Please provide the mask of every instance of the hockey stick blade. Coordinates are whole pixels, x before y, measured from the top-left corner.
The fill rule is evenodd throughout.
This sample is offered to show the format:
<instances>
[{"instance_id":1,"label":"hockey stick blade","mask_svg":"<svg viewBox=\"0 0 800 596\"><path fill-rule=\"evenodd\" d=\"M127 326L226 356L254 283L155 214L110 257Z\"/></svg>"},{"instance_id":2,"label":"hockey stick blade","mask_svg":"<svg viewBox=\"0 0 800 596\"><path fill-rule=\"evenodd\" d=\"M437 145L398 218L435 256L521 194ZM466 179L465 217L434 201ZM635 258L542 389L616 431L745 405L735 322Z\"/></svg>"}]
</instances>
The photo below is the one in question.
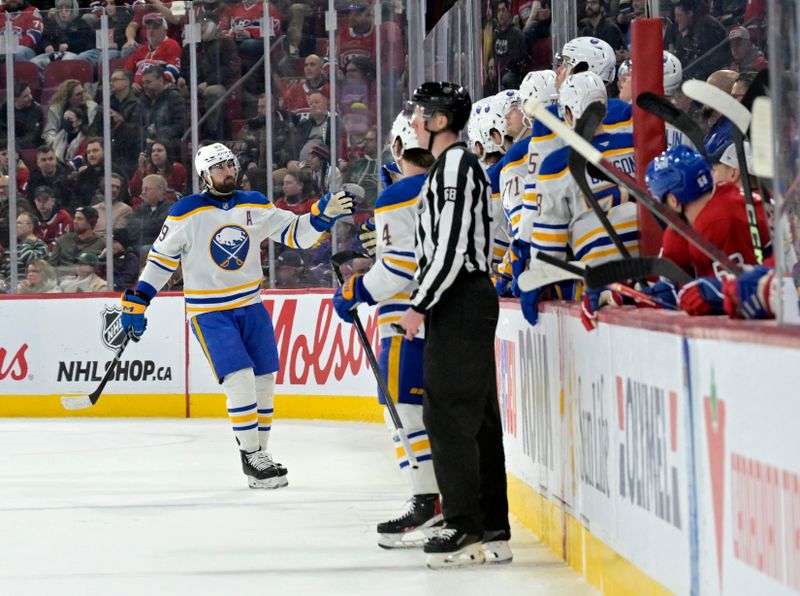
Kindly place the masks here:
<instances>
[{"instance_id":1,"label":"hockey stick blade","mask_svg":"<svg viewBox=\"0 0 800 596\"><path fill-rule=\"evenodd\" d=\"M330 261L337 269L346 263L357 258L363 258L370 259L368 256L355 250L348 249L339 252L331 256Z\"/></svg>"},{"instance_id":2,"label":"hockey stick blade","mask_svg":"<svg viewBox=\"0 0 800 596\"><path fill-rule=\"evenodd\" d=\"M545 106L539 104L535 107L534 116L569 145L579 151L590 163L594 163L610 177L617 184L625 188L631 194L655 216L671 227L680 235L693 244L710 259L719 263L723 268L736 275L741 274L742 268L717 247L701 235L686 222L681 219L665 205L653 198L642 185L630 176L620 170L604 157L602 153L547 110Z\"/></svg>"},{"instance_id":3,"label":"hockey stick blade","mask_svg":"<svg viewBox=\"0 0 800 596\"><path fill-rule=\"evenodd\" d=\"M664 302L656 298L621 283L613 283L608 286L611 290L620 294L633 300L636 304L659 309L674 310L679 310L675 306Z\"/></svg>"},{"instance_id":4,"label":"hockey stick blade","mask_svg":"<svg viewBox=\"0 0 800 596\"><path fill-rule=\"evenodd\" d=\"M132 331L129 330L123 339L115 354L114 358L111 362L99 385L91 394L85 395L61 396L62 407L67 410L76 410L85 409L94 406L99 399L105 387L112 377L119 361L122 355L132 338Z\"/></svg>"},{"instance_id":5,"label":"hockey stick blade","mask_svg":"<svg viewBox=\"0 0 800 596\"><path fill-rule=\"evenodd\" d=\"M652 114L669 124L682 133L695 147L700 152L705 156L704 141L704 135L702 131L695 121L687 114L676 107L666 98L651 92L643 92L637 98L636 102L639 107Z\"/></svg>"},{"instance_id":6,"label":"hockey stick blade","mask_svg":"<svg viewBox=\"0 0 800 596\"><path fill-rule=\"evenodd\" d=\"M520 275L518 282L519 287L521 291L526 292L535 290L545 286L564 281L581 279L585 278L583 274L570 271L566 271L558 267L543 262L539 265L531 268ZM577 265L582 265L582 263L576 262L571 263Z\"/></svg>"},{"instance_id":7,"label":"hockey stick blade","mask_svg":"<svg viewBox=\"0 0 800 596\"><path fill-rule=\"evenodd\" d=\"M774 167L772 117L772 102L770 98L764 97L759 97L754 100L752 113L751 134L751 146L753 163L752 173L759 178L774 179Z\"/></svg>"},{"instance_id":8,"label":"hockey stick blade","mask_svg":"<svg viewBox=\"0 0 800 596\"><path fill-rule=\"evenodd\" d=\"M750 125L751 117L750 111L735 98L716 87L704 81L691 79L684 82L682 88L685 95L692 99L709 107L729 119L735 127L745 136Z\"/></svg>"}]
</instances>

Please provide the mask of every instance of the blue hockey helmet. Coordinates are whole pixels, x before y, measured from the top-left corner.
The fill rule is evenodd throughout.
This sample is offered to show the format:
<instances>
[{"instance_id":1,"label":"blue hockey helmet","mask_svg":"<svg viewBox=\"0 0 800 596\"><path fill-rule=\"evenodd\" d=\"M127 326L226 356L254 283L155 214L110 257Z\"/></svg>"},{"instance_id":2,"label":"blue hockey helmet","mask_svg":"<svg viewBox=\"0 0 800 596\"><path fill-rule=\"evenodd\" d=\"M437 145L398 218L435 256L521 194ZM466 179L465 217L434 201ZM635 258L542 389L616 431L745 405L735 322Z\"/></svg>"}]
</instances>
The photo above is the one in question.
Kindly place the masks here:
<instances>
[{"instance_id":1,"label":"blue hockey helmet","mask_svg":"<svg viewBox=\"0 0 800 596\"><path fill-rule=\"evenodd\" d=\"M680 204L690 203L713 188L713 180L710 166L704 157L693 148L681 145L670 148L659 155L649 164L646 174L646 183L651 193L664 202L668 193L674 194Z\"/></svg>"}]
</instances>

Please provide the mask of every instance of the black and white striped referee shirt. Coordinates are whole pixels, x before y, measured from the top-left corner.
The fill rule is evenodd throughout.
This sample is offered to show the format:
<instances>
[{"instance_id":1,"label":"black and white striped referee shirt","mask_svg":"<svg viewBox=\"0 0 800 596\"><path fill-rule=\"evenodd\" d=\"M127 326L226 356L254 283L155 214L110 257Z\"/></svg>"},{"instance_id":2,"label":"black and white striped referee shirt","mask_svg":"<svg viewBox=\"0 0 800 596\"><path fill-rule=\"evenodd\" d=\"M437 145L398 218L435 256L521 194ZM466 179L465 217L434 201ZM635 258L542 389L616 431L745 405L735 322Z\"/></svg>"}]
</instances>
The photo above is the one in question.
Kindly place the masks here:
<instances>
[{"instance_id":1,"label":"black and white striped referee shirt","mask_svg":"<svg viewBox=\"0 0 800 596\"><path fill-rule=\"evenodd\" d=\"M462 270L489 273L491 264L492 228L490 209L490 184L477 158L463 143L454 143L440 155L431 168L419 196L416 237L417 279L419 286L410 299L412 308L423 313L437 303Z\"/></svg>"}]
</instances>

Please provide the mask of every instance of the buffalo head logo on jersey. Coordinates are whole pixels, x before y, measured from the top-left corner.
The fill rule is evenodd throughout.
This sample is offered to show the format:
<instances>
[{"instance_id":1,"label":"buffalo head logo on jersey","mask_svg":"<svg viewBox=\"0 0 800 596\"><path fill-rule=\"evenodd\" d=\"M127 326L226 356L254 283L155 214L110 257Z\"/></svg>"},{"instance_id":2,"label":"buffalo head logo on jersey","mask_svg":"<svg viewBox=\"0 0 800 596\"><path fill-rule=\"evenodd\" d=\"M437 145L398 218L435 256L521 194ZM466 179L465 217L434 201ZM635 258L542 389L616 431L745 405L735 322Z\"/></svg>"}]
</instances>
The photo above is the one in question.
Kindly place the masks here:
<instances>
[{"instance_id":1,"label":"buffalo head logo on jersey","mask_svg":"<svg viewBox=\"0 0 800 596\"><path fill-rule=\"evenodd\" d=\"M243 228L237 225L226 225L216 231L211 239L209 249L210 255L215 264L224 270L233 271L240 269L244 264L248 253L250 241L248 234Z\"/></svg>"}]
</instances>

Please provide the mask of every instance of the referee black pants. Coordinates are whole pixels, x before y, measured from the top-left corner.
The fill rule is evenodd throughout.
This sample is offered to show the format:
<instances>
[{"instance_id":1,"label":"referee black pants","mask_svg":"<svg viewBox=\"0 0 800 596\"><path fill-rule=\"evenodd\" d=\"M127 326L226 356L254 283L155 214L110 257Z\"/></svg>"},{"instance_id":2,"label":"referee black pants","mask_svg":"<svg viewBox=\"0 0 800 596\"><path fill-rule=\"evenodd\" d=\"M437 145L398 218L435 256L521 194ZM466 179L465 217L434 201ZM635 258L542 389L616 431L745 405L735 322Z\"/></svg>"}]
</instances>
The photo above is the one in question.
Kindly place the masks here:
<instances>
[{"instance_id":1,"label":"referee black pants","mask_svg":"<svg viewBox=\"0 0 800 596\"><path fill-rule=\"evenodd\" d=\"M435 474L442 497L443 513L446 525L479 536L484 530L509 530L507 492L502 431L497 395L494 344L499 308L497 294L487 274L462 272L427 315L424 357L424 375L425 393L423 407L423 418L430 440Z\"/></svg>"}]
</instances>

